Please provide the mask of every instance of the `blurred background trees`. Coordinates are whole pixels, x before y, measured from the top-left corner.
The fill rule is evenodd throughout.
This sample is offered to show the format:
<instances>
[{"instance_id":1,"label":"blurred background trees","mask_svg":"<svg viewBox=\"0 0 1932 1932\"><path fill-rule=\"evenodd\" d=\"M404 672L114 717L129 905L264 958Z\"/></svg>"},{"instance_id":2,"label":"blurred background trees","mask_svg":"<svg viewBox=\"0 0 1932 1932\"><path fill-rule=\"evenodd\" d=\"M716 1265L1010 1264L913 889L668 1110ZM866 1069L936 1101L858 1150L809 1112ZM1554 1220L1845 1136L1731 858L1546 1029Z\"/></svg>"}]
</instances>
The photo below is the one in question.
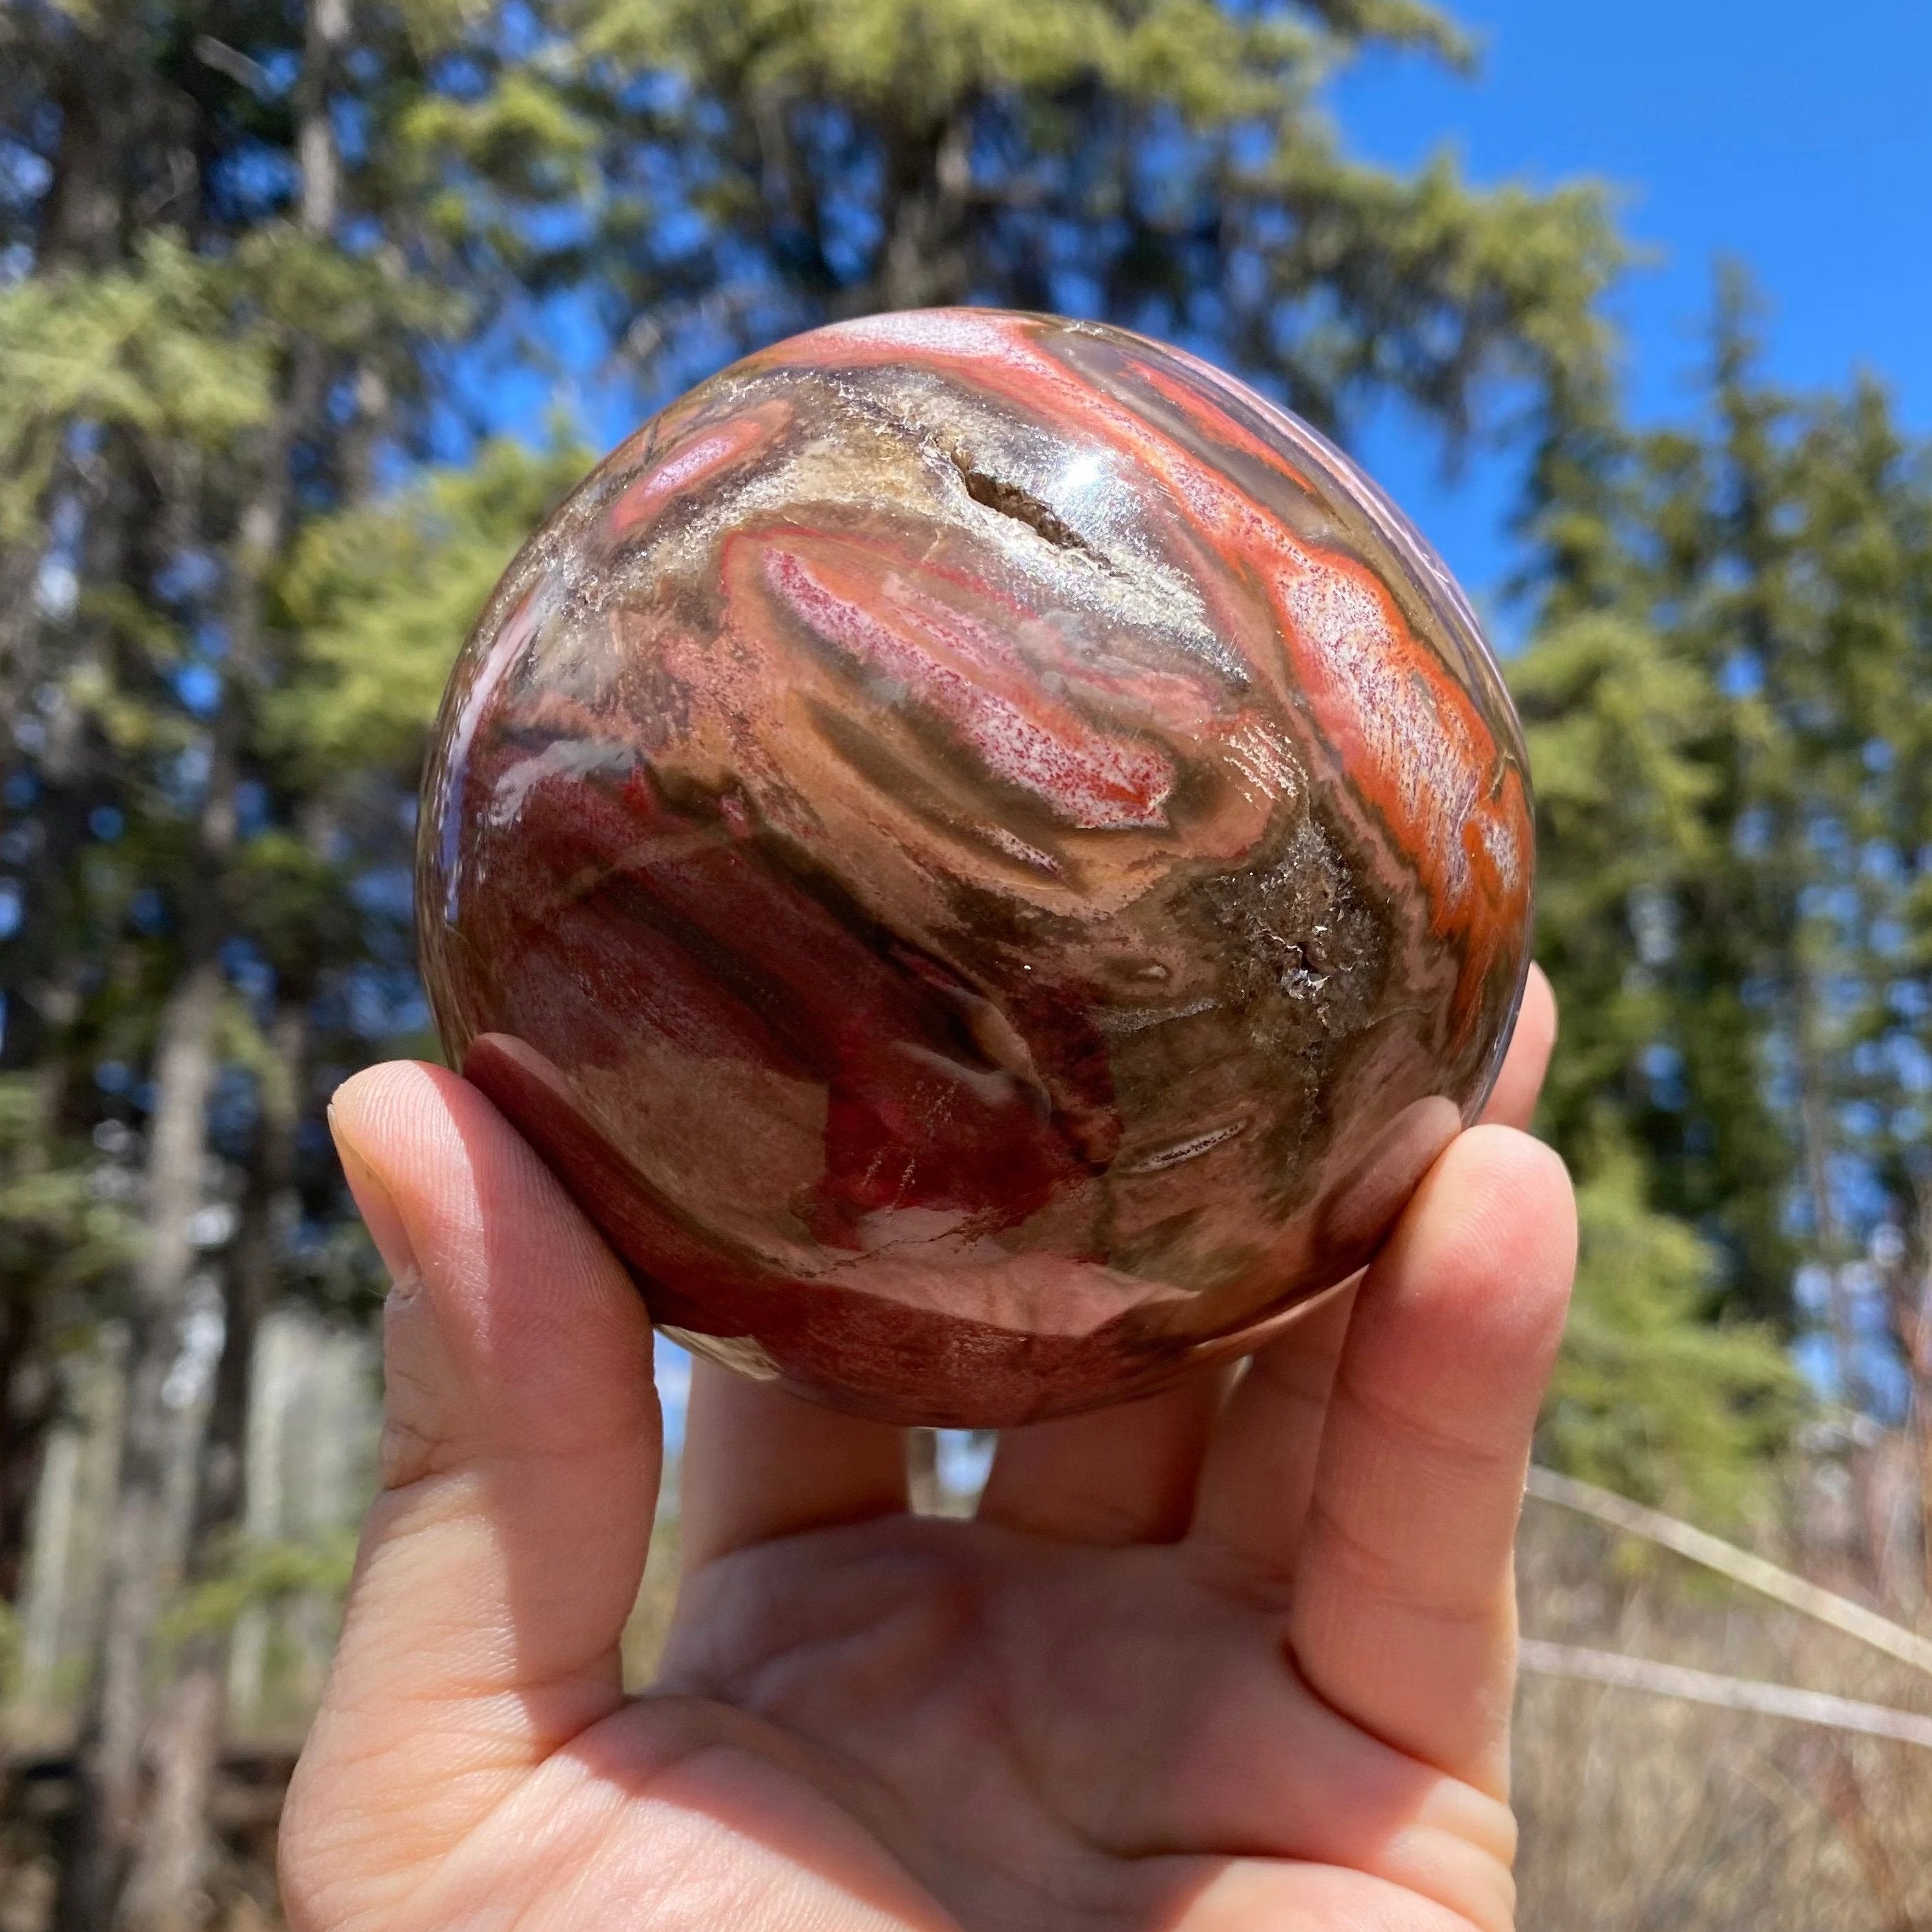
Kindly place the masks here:
<instances>
[{"instance_id":1,"label":"blurred background trees","mask_svg":"<svg viewBox=\"0 0 1932 1932\"><path fill-rule=\"evenodd\" d=\"M1191 346L1342 435L1393 397L1456 450L1473 433L1513 436L1524 454L1531 639L1509 666L1530 730L1544 840L1540 944L1566 1015L1544 1124L1582 1182L1586 1244L1576 1322L1545 1421L1544 1454L1580 1474L1715 1524L1797 1537L1832 1580L1910 1618L1932 1582L1932 471L1871 387L1824 399L1779 395L1760 376L1748 290L1734 277L1718 292L1705 395L1681 429L1638 435L1622 424L1600 302L1622 251L1596 190L1474 188L1446 160L1407 175L1353 160L1319 90L1364 50L1465 58L1454 23L1416 0L23 0L0 11L0 1594L62 1723L34 1746L64 1777L59 1919L72 1932L167 1932L212 1923L247 1887L212 1826L231 1690L262 1683L272 1606L325 1602L358 1492L360 1343L380 1283L328 1152L322 1112L334 1084L374 1057L434 1050L411 962L409 878L417 762L448 663L502 562L600 446L692 380L776 334L878 307L980 301L1100 315ZM77 1537L98 1588L58 1594Z\"/></svg>"}]
</instances>

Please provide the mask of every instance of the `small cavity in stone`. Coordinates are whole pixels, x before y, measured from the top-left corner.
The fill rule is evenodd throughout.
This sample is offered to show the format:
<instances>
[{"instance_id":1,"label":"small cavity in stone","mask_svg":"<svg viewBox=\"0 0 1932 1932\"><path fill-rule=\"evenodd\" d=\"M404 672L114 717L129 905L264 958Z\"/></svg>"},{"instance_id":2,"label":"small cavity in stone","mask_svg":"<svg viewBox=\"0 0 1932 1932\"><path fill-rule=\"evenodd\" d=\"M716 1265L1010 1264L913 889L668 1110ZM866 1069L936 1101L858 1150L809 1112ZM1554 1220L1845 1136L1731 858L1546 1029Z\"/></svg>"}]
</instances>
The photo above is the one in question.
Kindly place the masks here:
<instances>
[{"instance_id":1,"label":"small cavity in stone","mask_svg":"<svg viewBox=\"0 0 1932 1932\"><path fill-rule=\"evenodd\" d=\"M986 507L1029 526L1049 542L1060 548L1084 550L1089 548L1084 538L1045 503L1020 486L999 478L974 466L968 459L956 452L951 458L972 498Z\"/></svg>"}]
</instances>

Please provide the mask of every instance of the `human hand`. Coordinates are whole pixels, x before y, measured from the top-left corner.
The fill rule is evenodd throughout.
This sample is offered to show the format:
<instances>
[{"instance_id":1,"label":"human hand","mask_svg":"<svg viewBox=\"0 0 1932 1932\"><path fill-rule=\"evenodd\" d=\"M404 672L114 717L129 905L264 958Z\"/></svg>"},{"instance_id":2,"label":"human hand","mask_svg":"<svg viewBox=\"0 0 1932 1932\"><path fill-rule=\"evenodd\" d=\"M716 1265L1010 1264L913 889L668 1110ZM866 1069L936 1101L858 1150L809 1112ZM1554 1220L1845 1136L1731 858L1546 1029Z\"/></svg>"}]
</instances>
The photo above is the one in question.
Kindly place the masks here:
<instances>
[{"instance_id":1,"label":"human hand","mask_svg":"<svg viewBox=\"0 0 1932 1932\"><path fill-rule=\"evenodd\" d=\"M394 1064L357 1076L332 1112L351 1184L397 1284L387 1312L383 1489L369 1516L332 1677L290 1793L281 1839L284 1902L297 1932L1504 1932L1513 1919L1506 1750L1516 1640L1510 1552L1533 1421L1559 1332L1574 1256L1574 1214L1561 1163L1523 1132L1555 1029L1548 984L1536 974L1490 1115L1443 1154L1368 1274L1273 1340L1237 1382L1213 1373L1136 1405L1008 1433L974 1521L908 1515L904 1436L696 1364L682 1486L684 1584L658 1686L626 1696L618 1644L643 1572L661 1466L649 1323L632 1283L533 1154L476 1090L440 1070Z\"/></svg>"}]
</instances>

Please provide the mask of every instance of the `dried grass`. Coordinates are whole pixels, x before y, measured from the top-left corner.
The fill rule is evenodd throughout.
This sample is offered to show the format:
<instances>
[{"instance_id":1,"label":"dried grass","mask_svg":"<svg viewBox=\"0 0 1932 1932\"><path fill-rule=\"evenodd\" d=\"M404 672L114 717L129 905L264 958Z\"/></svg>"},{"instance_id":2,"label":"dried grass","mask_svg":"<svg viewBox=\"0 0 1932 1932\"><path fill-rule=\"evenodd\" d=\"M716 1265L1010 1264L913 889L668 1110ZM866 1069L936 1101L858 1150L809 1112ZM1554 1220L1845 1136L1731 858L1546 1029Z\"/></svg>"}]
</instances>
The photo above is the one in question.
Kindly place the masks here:
<instances>
[{"instance_id":1,"label":"dried grass","mask_svg":"<svg viewBox=\"0 0 1932 1932\"><path fill-rule=\"evenodd\" d=\"M1932 1932L1932 1750L1619 1689L1529 1676L1520 1694L1515 1748L1516 1802L1524 1830L1519 1870L1522 1925L1574 1932ZM1610 1534L1532 1502L1526 1514L1520 1558L1523 1628L1540 1637L1822 1691L1932 1715L1932 1678L1837 1633L1663 1558L1634 1568Z\"/></svg>"}]
</instances>

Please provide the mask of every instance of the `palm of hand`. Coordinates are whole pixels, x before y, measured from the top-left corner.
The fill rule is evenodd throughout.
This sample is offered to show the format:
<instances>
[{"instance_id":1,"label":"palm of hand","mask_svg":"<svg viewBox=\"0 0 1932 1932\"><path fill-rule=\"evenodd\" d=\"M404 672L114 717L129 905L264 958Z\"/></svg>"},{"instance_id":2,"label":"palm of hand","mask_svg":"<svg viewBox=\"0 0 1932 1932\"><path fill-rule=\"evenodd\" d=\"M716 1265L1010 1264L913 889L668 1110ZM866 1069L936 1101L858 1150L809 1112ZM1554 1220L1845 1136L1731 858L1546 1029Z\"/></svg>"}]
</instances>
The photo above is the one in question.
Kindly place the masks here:
<instances>
[{"instance_id":1,"label":"palm of hand","mask_svg":"<svg viewBox=\"0 0 1932 1932\"><path fill-rule=\"evenodd\" d=\"M1286 1604L1192 1546L1081 1547L986 1526L898 1519L744 1551L715 1568L667 1664L667 1686L716 1702L770 1727L778 1760L830 1802L940 1907L908 1922L1012 1929L1286 1923L1298 1907L1309 1922L1449 1923L1401 1891L1415 1882L1494 1925L1506 1920L1510 1826L1506 1808L1362 1732L1308 1690L1288 1662ZM648 1704L634 1714L647 1732L662 1722ZM1386 1919L1399 1900L1414 1916Z\"/></svg>"},{"instance_id":2,"label":"palm of hand","mask_svg":"<svg viewBox=\"0 0 1932 1932\"><path fill-rule=\"evenodd\" d=\"M1016 1432L1003 1442L977 1522L906 1515L902 1438L702 1368L694 1384L683 1492L686 1582L658 1687L625 1699L616 1645L641 1568L657 1468L646 1328L627 1281L506 1126L461 1083L420 1070L383 1070L372 1103L338 1124L359 1198L404 1290L390 1312L388 1486L372 1516L331 1690L292 1790L284 1833L284 1896L296 1932L1506 1932L1514 1828L1502 1792L1513 1640L1508 1551L1534 1404L1559 1322L1572 1234L1559 1171L1520 1136L1478 1132L1450 1150L1363 1288L1290 1327L1234 1388L1210 1376L1130 1408ZM443 1183L392 1184L386 1150L442 1146Z\"/></svg>"}]
</instances>

